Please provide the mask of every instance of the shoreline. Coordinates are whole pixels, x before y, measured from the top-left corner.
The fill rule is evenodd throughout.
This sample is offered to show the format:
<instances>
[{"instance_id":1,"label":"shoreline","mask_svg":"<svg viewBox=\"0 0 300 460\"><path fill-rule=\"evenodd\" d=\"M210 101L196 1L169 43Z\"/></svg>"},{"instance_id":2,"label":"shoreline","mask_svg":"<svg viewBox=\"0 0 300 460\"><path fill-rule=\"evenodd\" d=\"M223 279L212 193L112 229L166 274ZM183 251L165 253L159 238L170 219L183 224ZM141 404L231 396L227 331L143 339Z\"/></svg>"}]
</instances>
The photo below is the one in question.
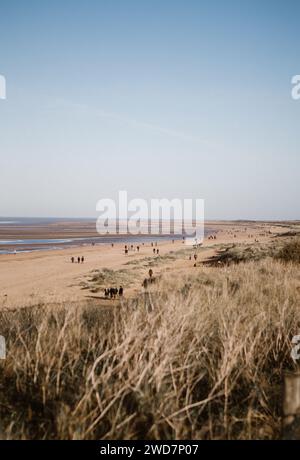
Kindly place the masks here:
<instances>
[{"instance_id":1,"label":"shoreline","mask_svg":"<svg viewBox=\"0 0 300 460\"><path fill-rule=\"evenodd\" d=\"M91 302L100 301L92 297L90 292L81 287L89 279L94 271L105 270L126 272L133 267L141 267L141 271L133 272L132 280L129 287L125 290L125 295L131 296L140 291L143 277L147 276L148 270L142 267L144 260L154 265L154 277L169 271L174 274L178 271L184 273L194 269L194 261L189 259L189 254L198 253L197 266L202 267L204 261L215 254L219 246L230 244L257 244L256 241L267 242L276 234L285 232L286 228L275 225L259 224L218 222L214 224L210 223L206 228L205 236L202 246L195 251L191 246L185 245L182 239L174 239L174 244L169 237L164 237L160 240L152 236L144 244L140 243L138 252L132 238L131 240L136 250L129 250L128 254L124 254L124 242L119 240L112 245L106 236L105 243L94 245L89 244L72 246L66 246L62 249L41 250L0 255L0 308L20 308L25 306L55 303ZM78 257L84 257L84 263L71 263L72 256L77 261ZM159 254L153 252L154 248L159 249ZM153 247L151 243L157 241L157 246ZM216 238L212 238L213 233Z\"/></svg>"},{"instance_id":2,"label":"shoreline","mask_svg":"<svg viewBox=\"0 0 300 460\"><path fill-rule=\"evenodd\" d=\"M40 240L35 243L26 243L26 239L20 240L11 240L4 244L2 244L0 239L0 256L4 255L25 253L41 251L50 251L93 246L91 247L115 244L139 244L148 243L152 241L159 241L159 242L175 240L182 240L182 235L159 235L155 234L151 235L146 234L138 235L116 235L101 236L94 238L85 237L69 239L48 239Z\"/></svg>"}]
</instances>

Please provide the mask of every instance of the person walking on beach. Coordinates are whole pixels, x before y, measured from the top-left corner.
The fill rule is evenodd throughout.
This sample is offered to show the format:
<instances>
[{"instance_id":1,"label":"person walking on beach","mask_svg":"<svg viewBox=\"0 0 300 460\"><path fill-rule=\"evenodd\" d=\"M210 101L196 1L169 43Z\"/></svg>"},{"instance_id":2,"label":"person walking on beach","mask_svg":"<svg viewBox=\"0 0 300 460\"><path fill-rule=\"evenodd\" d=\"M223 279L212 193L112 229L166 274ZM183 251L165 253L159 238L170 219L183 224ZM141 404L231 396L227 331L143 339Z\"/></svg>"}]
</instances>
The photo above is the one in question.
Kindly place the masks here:
<instances>
[{"instance_id":1,"label":"person walking on beach","mask_svg":"<svg viewBox=\"0 0 300 460\"><path fill-rule=\"evenodd\" d=\"M77 261L79 265L80 263L80 257L78 255Z\"/></svg>"},{"instance_id":2,"label":"person walking on beach","mask_svg":"<svg viewBox=\"0 0 300 460\"><path fill-rule=\"evenodd\" d=\"M147 278L145 278L142 284L142 286L145 288L143 289L147 289L148 285L148 281Z\"/></svg>"},{"instance_id":3,"label":"person walking on beach","mask_svg":"<svg viewBox=\"0 0 300 460\"><path fill-rule=\"evenodd\" d=\"M81 263L84 263L84 256L82 256L81 259Z\"/></svg>"},{"instance_id":4,"label":"person walking on beach","mask_svg":"<svg viewBox=\"0 0 300 460\"><path fill-rule=\"evenodd\" d=\"M119 297L122 297L123 295L123 288L124 287L120 286L119 291Z\"/></svg>"},{"instance_id":5,"label":"person walking on beach","mask_svg":"<svg viewBox=\"0 0 300 460\"><path fill-rule=\"evenodd\" d=\"M137 252L139 252L140 248L141 247L137 246Z\"/></svg>"},{"instance_id":6,"label":"person walking on beach","mask_svg":"<svg viewBox=\"0 0 300 460\"><path fill-rule=\"evenodd\" d=\"M153 271L150 267L148 274L149 272L149 275L150 279L151 279L153 275Z\"/></svg>"},{"instance_id":7,"label":"person walking on beach","mask_svg":"<svg viewBox=\"0 0 300 460\"><path fill-rule=\"evenodd\" d=\"M157 255L159 255L159 249L156 250Z\"/></svg>"},{"instance_id":8,"label":"person walking on beach","mask_svg":"<svg viewBox=\"0 0 300 460\"><path fill-rule=\"evenodd\" d=\"M75 260L73 256L71 257L71 261L73 264Z\"/></svg>"},{"instance_id":9,"label":"person walking on beach","mask_svg":"<svg viewBox=\"0 0 300 460\"><path fill-rule=\"evenodd\" d=\"M153 253L154 255L156 251L154 247L153 249Z\"/></svg>"}]
</instances>

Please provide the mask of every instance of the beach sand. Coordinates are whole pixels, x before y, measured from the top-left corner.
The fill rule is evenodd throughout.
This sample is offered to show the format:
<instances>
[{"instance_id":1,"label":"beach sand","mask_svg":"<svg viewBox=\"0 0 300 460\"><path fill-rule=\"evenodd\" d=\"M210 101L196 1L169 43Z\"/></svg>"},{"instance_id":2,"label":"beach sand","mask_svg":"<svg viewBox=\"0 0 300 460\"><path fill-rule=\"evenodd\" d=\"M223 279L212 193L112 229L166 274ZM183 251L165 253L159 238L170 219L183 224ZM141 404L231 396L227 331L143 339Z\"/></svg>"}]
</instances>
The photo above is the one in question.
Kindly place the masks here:
<instances>
[{"instance_id":1,"label":"beach sand","mask_svg":"<svg viewBox=\"0 0 300 460\"><path fill-rule=\"evenodd\" d=\"M113 270L129 269L128 262L137 263L146 258L157 258L150 243L140 244L140 252L130 250L128 255L124 255L124 243L116 243L113 248L110 244L94 245L96 246L87 245L56 250L13 254L0 254L0 308L18 308L45 303L50 304L54 303L93 302L97 299L101 300L101 295L93 295L88 291L82 288L81 284L90 277L93 271L105 268ZM240 243L254 244L270 240L275 234L287 231L286 227L276 223L246 222L209 222L207 225L211 231L215 233L216 239L205 238L201 249L198 253L197 266L201 266L201 262L214 255L219 245L231 243L242 244ZM180 239L173 242L169 240L157 243L160 253L160 263L154 271L156 276L167 270L194 270L193 263L186 255L171 261L166 257L171 251L181 251L185 246ZM147 270L145 273L139 274L126 290L124 295L129 296L142 289L140 284L147 275ZM77 257L85 256L84 264L71 263L71 256ZM43 229L42 235L53 233L48 230ZM35 237L42 236L35 230ZM76 235L81 235L77 228Z\"/></svg>"}]
</instances>

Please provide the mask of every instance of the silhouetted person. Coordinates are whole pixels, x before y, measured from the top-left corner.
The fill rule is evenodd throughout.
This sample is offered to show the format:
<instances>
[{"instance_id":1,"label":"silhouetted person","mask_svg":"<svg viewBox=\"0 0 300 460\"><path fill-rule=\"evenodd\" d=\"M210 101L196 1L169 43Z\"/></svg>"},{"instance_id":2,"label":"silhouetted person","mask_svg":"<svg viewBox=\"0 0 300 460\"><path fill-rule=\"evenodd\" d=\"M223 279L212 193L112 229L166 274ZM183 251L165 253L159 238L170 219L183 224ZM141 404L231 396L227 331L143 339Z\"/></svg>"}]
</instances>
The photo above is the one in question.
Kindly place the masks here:
<instances>
[{"instance_id":1,"label":"silhouetted person","mask_svg":"<svg viewBox=\"0 0 300 460\"><path fill-rule=\"evenodd\" d=\"M153 254L155 254L156 250L155 252L155 248L153 248Z\"/></svg>"},{"instance_id":2,"label":"silhouetted person","mask_svg":"<svg viewBox=\"0 0 300 460\"><path fill-rule=\"evenodd\" d=\"M156 250L157 256L159 253L159 249Z\"/></svg>"},{"instance_id":3,"label":"silhouetted person","mask_svg":"<svg viewBox=\"0 0 300 460\"><path fill-rule=\"evenodd\" d=\"M71 261L73 264L75 260L74 257L71 257Z\"/></svg>"},{"instance_id":4,"label":"silhouetted person","mask_svg":"<svg viewBox=\"0 0 300 460\"><path fill-rule=\"evenodd\" d=\"M84 263L84 257L82 255L81 259L81 263Z\"/></svg>"},{"instance_id":5,"label":"silhouetted person","mask_svg":"<svg viewBox=\"0 0 300 460\"><path fill-rule=\"evenodd\" d=\"M149 272L149 276L151 279L153 275L153 271L150 267L148 274Z\"/></svg>"},{"instance_id":6,"label":"silhouetted person","mask_svg":"<svg viewBox=\"0 0 300 460\"><path fill-rule=\"evenodd\" d=\"M137 246L137 252L139 252L140 248L141 247Z\"/></svg>"},{"instance_id":7,"label":"silhouetted person","mask_svg":"<svg viewBox=\"0 0 300 460\"><path fill-rule=\"evenodd\" d=\"M78 257L77 259L78 265L80 262L80 257Z\"/></svg>"},{"instance_id":8,"label":"silhouetted person","mask_svg":"<svg viewBox=\"0 0 300 460\"><path fill-rule=\"evenodd\" d=\"M142 284L145 289L148 287L148 282L147 278L145 278Z\"/></svg>"},{"instance_id":9,"label":"silhouetted person","mask_svg":"<svg viewBox=\"0 0 300 460\"><path fill-rule=\"evenodd\" d=\"M123 295L123 288L124 287L120 286L119 291L119 296L122 297Z\"/></svg>"}]
</instances>

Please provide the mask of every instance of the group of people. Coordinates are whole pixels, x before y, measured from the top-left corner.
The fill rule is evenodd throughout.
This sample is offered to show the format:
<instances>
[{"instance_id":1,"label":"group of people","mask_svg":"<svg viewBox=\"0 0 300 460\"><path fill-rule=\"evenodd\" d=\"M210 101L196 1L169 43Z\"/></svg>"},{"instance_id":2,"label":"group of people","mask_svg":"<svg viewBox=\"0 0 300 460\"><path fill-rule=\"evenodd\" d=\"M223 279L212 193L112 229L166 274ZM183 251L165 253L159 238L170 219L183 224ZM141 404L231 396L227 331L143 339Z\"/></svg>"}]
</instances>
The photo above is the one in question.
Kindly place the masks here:
<instances>
[{"instance_id":1,"label":"group of people","mask_svg":"<svg viewBox=\"0 0 300 460\"><path fill-rule=\"evenodd\" d=\"M127 255L129 251L129 250L134 251L135 249L134 245L132 243L129 247L129 245L125 245L124 250L125 254ZM140 250L140 246L138 244L136 247L137 252L141 251ZM143 244L144 246L144 243Z\"/></svg>"},{"instance_id":2,"label":"group of people","mask_svg":"<svg viewBox=\"0 0 300 460\"><path fill-rule=\"evenodd\" d=\"M136 250L139 254L140 249L140 247L138 244L135 248L134 246L133 244L129 245L125 245L124 250L126 256L129 252L130 251L134 251ZM155 242L155 248L153 242L151 242L151 246L153 249L153 254L159 255L159 249L157 247L157 242ZM142 243L143 245L145 244L143 243Z\"/></svg>"},{"instance_id":3,"label":"group of people","mask_svg":"<svg viewBox=\"0 0 300 460\"><path fill-rule=\"evenodd\" d=\"M78 255L77 259L77 263L79 263L77 264L84 263L84 256L80 257ZM75 259L72 255L71 260L72 261L70 262L75 263Z\"/></svg>"},{"instance_id":4,"label":"group of people","mask_svg":"<svg viewBox=\"0 0 300 460\"><path fill-rule=\"evenodd\" d=\"M105 298L115 299L117 295L120 297L122 297L124 293L124 290L122 286L120 286L119 289L115 287L105 288L104 291Z\"/></svg>"},{"instance_id":5,"label":"group of people","mask_svg":"<svg viewBox=\"0 0 300 460\"><path fill-rule=\"evenodd\" d=\"M194 263L194 267L198 266L196 264L196 263L198 256L196 253L193 255ZM192 260L192 255L190 255L189 258L189 260Z\"/></svg>"},{"instance_id":6,"label":"group of people","mask_svg":"<svg viewBox=\"0 0 300 460\"><path fill-rule=\"evenodd\" d=\"M217 239L216 235L210 235L208 238L208 240L216 240Z\"/></svg>"}]
</instances>

